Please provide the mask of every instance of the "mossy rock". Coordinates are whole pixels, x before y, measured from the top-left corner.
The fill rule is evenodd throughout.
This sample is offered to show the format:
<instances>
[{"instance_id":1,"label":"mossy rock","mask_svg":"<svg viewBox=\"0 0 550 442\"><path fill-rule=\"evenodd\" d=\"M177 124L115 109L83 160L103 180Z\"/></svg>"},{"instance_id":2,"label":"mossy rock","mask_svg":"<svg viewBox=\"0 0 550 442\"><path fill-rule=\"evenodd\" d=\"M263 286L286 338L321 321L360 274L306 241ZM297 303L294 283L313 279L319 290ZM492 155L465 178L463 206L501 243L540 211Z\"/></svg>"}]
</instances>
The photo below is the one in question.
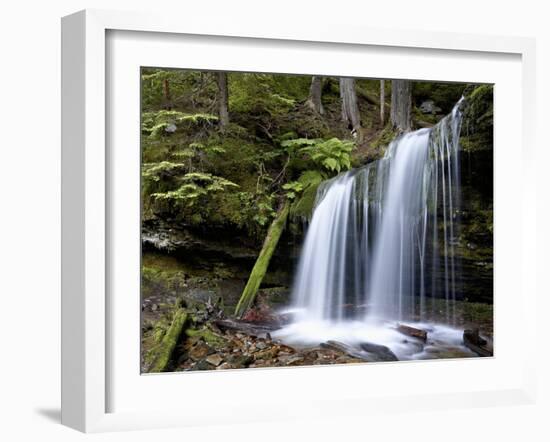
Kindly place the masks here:
<instances>
[{"instance_id":1,"label":"mossy rock","mask_svg":"<svg viewBox=\"0 0 550 442\"><path fill-rule=\"evenodd\" d=\"M310 219L315 203L318 187L325 178L321 172L311 170L303 173L298 180L302 185L304 190L291 206L289 214L291 219Z\"/></svg>"},{"instance_id":2,"label":"mossy rock","mask_svg":"<svg viewBox=\"0 0 550 442\"><path fill-rule=\"evenodd\" d=\"M222 336L212 330L209 327L205 326L199 329L189 328L185 330L185 335L191 338L201 338L211 347L217 350L219 350L227 346L227 340Z\"/></svg>"},{"instance_id":3,"label":"mossy rock","mask_svg":"<svg viewBox=\"0 0 550 442\"><path fill-rule=\"evenodd\" d=\"M467 152L473 152L493 149L493 85L480 85L480 86L468 88L465 93L465 99L462 107L463 115L461 135L460 143L463 150Z\"/></svg>"}]
</instances>

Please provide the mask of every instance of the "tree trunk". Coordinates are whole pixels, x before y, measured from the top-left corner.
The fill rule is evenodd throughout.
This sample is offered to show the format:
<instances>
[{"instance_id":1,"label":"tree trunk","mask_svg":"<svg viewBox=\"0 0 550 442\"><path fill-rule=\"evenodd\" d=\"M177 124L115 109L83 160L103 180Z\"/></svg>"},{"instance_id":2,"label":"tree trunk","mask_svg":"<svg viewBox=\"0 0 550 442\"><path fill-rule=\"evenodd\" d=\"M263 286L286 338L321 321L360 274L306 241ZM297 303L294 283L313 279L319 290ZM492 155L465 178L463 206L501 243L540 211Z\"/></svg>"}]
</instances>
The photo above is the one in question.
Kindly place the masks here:
<instances>
[{"instance_id":1,"label":"tree trunk","mask_svg":"<svg viewBox=\"0 0 550 442\"><path fill-rule=\"evenodd\" d=\"M355 80L352 78L340 78L340 94L342 102L342 118L345 123L347 123L349 128L355 130L359 134L361 126L359 108L358 109L357 97L355 89Z\"/></svg>"},{"instance_id":2,"label":"tree trunk","mask_svg":"<svg viewBox=\"0 0 550 442\"><path fill-rule=\"evenodd\" d=\"M228 87L227 72L217 72L217 78L219 93L219 123L222 130L229 124L228 101Z\"/></svg>"},{"instance_id":3,"label":"tree trunk","mask_svg":"<svg viewBox=\"0 0 550 442\"><path fill-rule=\"evenodd\" d=\"M240 316L245 313L247 309L251 307L253 303L258 290L267 270L271 258L280 238L288 217L290 205L288 199L283 205L271 225L264 241L263 247L251 272L247 283L235 310L235 315Z\"/></svg>"},{"instance_id":4,"label":"tree trunk","mask_svg":"<svg viewBox=\"0 0 550 442\"><path fill-rule=\"evenodd\" d=\"M166 77L163 81L164 108L167 110L171 110L172 107L169 81Z\"/></svg>"},{"instance_id":5,"label":"tree trunk","mask_svg":"<svg viewBox=\"0 0 550 442\"><path fill-rule=\"evenodd\" d=\"M381 125L384 126L385 122L385 80L380 80L380 117Z\"/></svg>"},{"instance_id":6,"label":"tree trunk","mask_svg":"<svg viewBox=\"0 0 550 442\"><path fill-rule=\"evenodd\" d=\"M322 103L322 77L317 76L313 76L311 84L310 89L309 97L306 103L310 108L322 116L324 113L324 109Z\"/></svg>"},{"instance_id":7,"label":"tree trunk","mask_svg":"<svg viewBox=\"0 0 550 442\"><path fill-rule=\"evenodd\" d=\"M411 100L412 85L410 81L406 80L392 80L391 109L391 121L394 127L395 127L402 132L410 131L412 127L411 113L412 99Z\"/></svg>"},{"instance_id":8,"label":"tree trunk","mask_svg":"<svg viewBox=\"0 0 550 442\"><path fill-rule=\"evenodd\" d=\"M151 373L156 372L163 372L167 367L173 352L186 323L187 323L188 316L187 311L180 307L175 313L171 324L164 336L159 344L150 350L149 356L153 361L151 366L148 371Z\"/></svg>"}]
</instances>

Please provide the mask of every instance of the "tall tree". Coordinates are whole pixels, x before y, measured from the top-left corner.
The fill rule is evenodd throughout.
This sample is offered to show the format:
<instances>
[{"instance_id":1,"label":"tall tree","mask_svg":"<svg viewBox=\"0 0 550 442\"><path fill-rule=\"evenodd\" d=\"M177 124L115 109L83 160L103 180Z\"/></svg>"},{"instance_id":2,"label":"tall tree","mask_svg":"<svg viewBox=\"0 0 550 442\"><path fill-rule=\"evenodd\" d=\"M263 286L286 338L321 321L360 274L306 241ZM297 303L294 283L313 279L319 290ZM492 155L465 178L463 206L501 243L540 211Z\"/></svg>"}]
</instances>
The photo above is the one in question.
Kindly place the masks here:
<instances>
[{"instance_id":1,"label":"tall tree","mask_svg":"<svg viewBox=\"0 0 550 442\"><path fill-rule=\"evenodd\" d=\"M324 114L324 109L322 103L322 77L317 76L313 76L312 78L309 95L308 99L306 103L309 107L320 115Z\"/></svg>"},{"instance_id":2,"label":"tall tree","mask_svg":"<svg viewBox=\"0 0 550 442\"><path fill-rule=\"evenodd\" d=\"M407 80L392 80L391 107L391 121L394 127L403 132L410 131L412 127L411 111L412 103L411 92L412 94L412 83Z\"/></svg>"},{"instance_id":3,"label":"tall tree","mask_svg":"<svg viewBox=\"0 0 550 442\"><path fill-rule=\"evenodd\" d=\"M380 80L380 117L381 125L383 126L385 122L385 80Z\"/></svg>"},{"instance_id":4,"label":"tall tree","mask_svg":"<svg viewBox=\"0 0 550 442\"><path fill-rule=\"evenodd\" d=\"M164 108L167 110L171 110L172 106L171 99L170 85L169 80L166 76L163 80L163 90Z\"/></svg>"},{"instance_id":5,"label":"tall tree","mask_svg":"<svg viewBox=\"0 0 550 442\"><path fill-rule=\"evenodd\" d=\"M361 125L360 116L355 87L355 80L352 78L340 78L340 94L342 102L342 120L347 123L349 128L355 130L358 135L360 134Z\"/></svg>"},{"instance_id":6,"label":"tall tree","mask_svg":"<svg viewBox=\"0 0 550 442\"><path fill-rule=\"evenodd\" d=\"M217 79L219 94L219 107L218 111L219 115L219 123L222 129L222 130L229 124L228 101L228 87L227 72L217 72Z\"/></svg>"}]
</instances>

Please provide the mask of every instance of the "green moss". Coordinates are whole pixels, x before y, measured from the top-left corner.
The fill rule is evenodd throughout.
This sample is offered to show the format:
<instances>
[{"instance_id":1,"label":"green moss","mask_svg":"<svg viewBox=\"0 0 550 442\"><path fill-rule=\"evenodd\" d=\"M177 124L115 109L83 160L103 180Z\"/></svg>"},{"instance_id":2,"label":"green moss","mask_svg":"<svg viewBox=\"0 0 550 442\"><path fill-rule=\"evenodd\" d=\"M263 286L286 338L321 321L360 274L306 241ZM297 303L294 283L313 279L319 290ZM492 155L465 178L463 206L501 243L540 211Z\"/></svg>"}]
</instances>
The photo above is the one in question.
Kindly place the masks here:
<instances>
[{"instance_id":1,"label":"green moss","mask_svg":"<svg viewBox=\"0 0 550 442\"><path fill-rule=\"evenodd\" d=\"M153 361L148 372L161 372L166 369L180 336L183 328L188 318L188 312L181 308L175 311L171 324L162 337L161 342L149 350L146 360Z\"/></svg>"},{"instance_id":2,"label":"green moss","mask_svg":"<svg viewBox=\"0 0 550 442\"><path fill-rule=\"evenodd\" d=\"M149 253L143 255L141 280L142 279L141 289L142 298L147 298L159 293L175 293L184 285L189 272L182 263L175 258L159 254Z\"/></svg>"},{"instance_id":3,"label":"green moss","mask_svg":"<svg viewBox=\"0 0 550 442\"><path fill-rule=\"evenodd\" d=\"M294 201L290 208L290 217L293 219L309 219L311 216L315 202L318 187L325 178L319 171L307 171L302 174L298 180L303 186L303 190L299 198Z\"/></svg>"},{"instance_id":4,"label":"green moss","mask_svg":"<svg viewBox=\"0 0 550 442\"><path fill-rule=\"evenodd\" d=\"M188 328L184 333L189 337L199 337L203 339L208 345L218 350L224 348L227 344L226 339L221 336L205 326L204 328L198 329Z\"/></svg>"},{"instance_id":5,"label":"green moss","mask_svg":"<svg viewBox=\"0 0 550 442\"><path fill-rule=\"evenodd\" d=\"M389 122L380 133L379 132L375 138L371 141L370 146L375 149L384 148L390 144L390 142L394 140L398 133Z\"/></svg>"},{"instance_id":6,"label":"green moss","mask_svg":"<svg viewBox=\"0 0 550 442\"><path fill-rule=\"evenodd\" d=\"M479 324L481 325L492 324L493 318L493 306L489 304L478 303L470 302L462 302L460 306L462 313L463 318L466 323L473 324Z\"/></svg>"},{"instance_id":7,"label":"green moss","mask_svg":"<svg viewBox=\"0 0 550 442\"><path fill-rule=\"evenodd\" d=\"M258 258L252 270L247 283L235 310L235 314L239 316L243 314L252 304L269 265L271 258L280 238L288 217L290 204L287 199L271 225Z\"/></svg>"},{"instance_id":8,"label":"green moss","mask_svg":"<svg viewBox=\"0 0 550 442\"><path fill-rule=\"evenodd\" d=\"M469 90L465 97L465 103L463 106L463 119L460 143L463 150L467 152L473 152L493 149L493 85L481 85Z\"/></svg>"}]
</instances>

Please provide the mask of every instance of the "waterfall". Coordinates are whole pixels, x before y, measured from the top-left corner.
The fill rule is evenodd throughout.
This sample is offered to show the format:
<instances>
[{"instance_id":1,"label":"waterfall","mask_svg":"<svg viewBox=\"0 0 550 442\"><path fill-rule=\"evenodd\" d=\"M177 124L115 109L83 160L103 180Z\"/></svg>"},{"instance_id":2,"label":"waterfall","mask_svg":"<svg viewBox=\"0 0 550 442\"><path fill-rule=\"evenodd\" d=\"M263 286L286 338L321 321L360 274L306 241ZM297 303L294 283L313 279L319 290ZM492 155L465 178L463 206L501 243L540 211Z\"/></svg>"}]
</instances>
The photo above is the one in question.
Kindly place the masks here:
<instances>
[{"instance_id":1,"label":"waterfall","mask_svg":"<svg viewBox=\"0 0 550 442\"><path fill-rule=\"evenodd\" d=\"M321 184L318 190L314 209L303 246L292 291L293 304L296 311L296 321L324 322L336 325L352 321L373 324L383 321L425 321L431 319L436 308L435 301L438 297L443 302L445 323L452 325L454 321L454 301L457 295L460 266L455 257L455 247L460 227L460 186L459 141L461 117L459 101L452 112L431 129L423 129L401 135L390 144L383 158L358 169L351 170Z\"/></svg>"}]
</instances>

